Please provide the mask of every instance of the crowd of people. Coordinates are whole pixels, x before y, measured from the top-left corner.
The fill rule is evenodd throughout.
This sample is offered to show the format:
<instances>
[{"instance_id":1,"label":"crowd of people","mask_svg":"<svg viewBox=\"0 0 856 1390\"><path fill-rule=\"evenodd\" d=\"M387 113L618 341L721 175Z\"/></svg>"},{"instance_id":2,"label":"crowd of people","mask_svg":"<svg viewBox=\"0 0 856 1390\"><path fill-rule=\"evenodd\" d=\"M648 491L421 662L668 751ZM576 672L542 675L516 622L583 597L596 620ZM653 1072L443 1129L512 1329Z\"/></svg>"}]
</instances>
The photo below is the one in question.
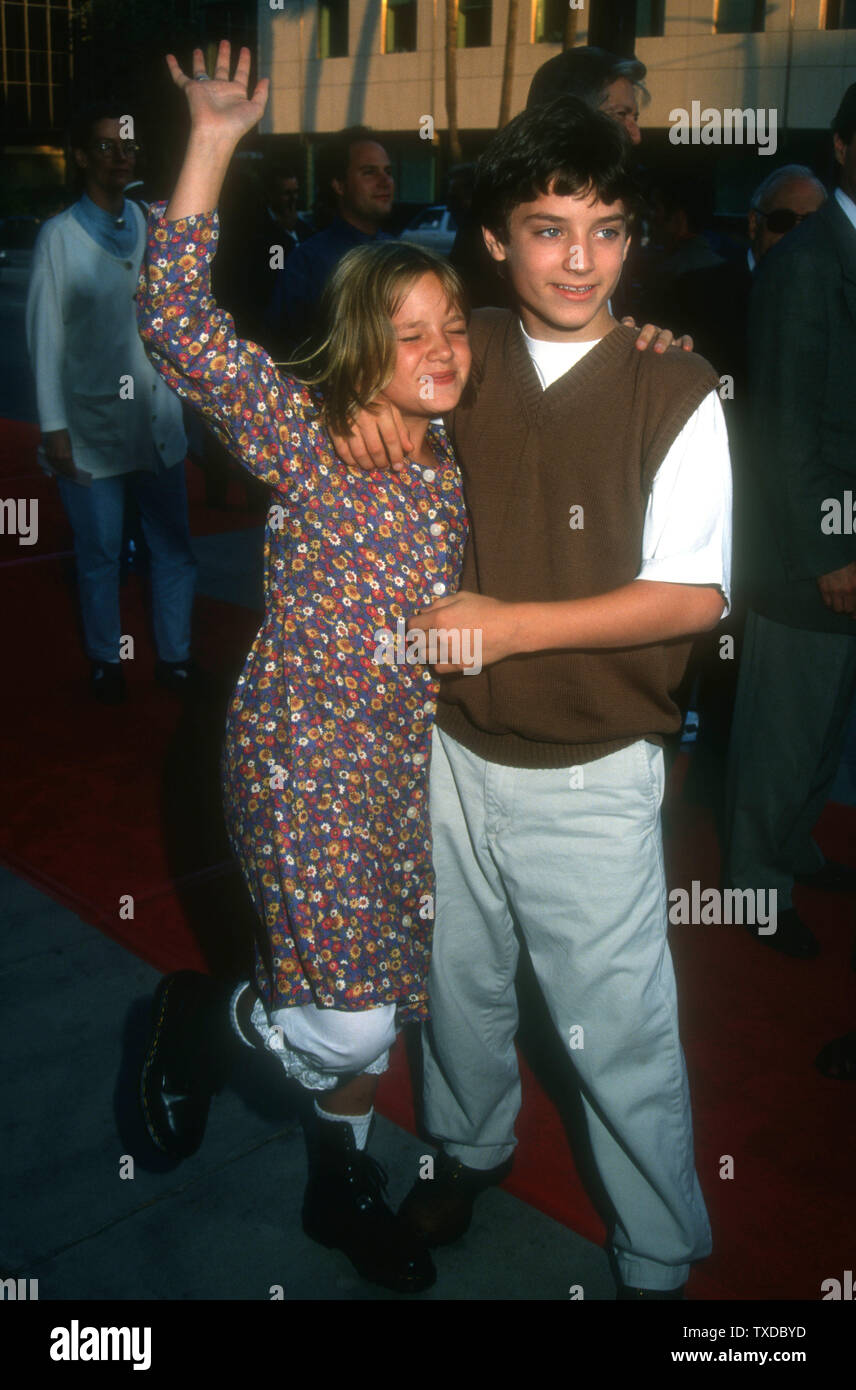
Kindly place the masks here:
<instances>
[{"instance_id":1,"label":"crowd of people","mask_svg":"<svg viewBox=\"0 0 856 1390\"><path fill-rule=\"evenodd\" d=\"M231 988L188 971L165 977L157 992L141 1086L152 1141L177 1158L198 1149L231 1040L272 1054L307 1095L309 1174L302 1219L312 1238L345 1250L363 1276L394 1290L417 1293L436 1279L430 1251L466 1231L477 1195L509 1174L520 1098L515 981L520 935L579 1078L591 1150L614 1216L609 1245L620 1299L681 1299L693 1263L711 1251L710 1227L694 1164L689 1094L669 947L660 812L669 753L691 701L701 716L695 767L718 818L728 888L778 894L776 928L757 942L801 961L819 949L792 902L795 881L836 892L856 890L856 869L826 861L811 836L841 758L856 689L856 525L826 525L827 501L853 499L856 405L848 386L856 351L856 83L846 91L831 122L837 187L798 164L774 169L750 200L747 249L737 257L706 237L711 210L693 179L659 177L643 196L634 162L645 68L596 49L569 50L538 70L525 109L449 182L459 233L448 261L386 233L395 190L389 154L365 127L343 131L322 168L327 224L312 231L298 216L299 179L289 166L270 165L258 205L230 166L237 143L263 115L269 82L248 93L249 55L221 44L213 77L196 51L191 75L166 59L191 112L190 142L173 196L144 212L125 195L137 154L112 111L89 112L71 140L85 191L38 239L26 320L45 452L73 528L86 642L97 699L122 699L118 579L124 498L133 496L150 550L159 678L173 690L194 685L189 640L194 571L181 463L186 451L181 403L205 423L209 460L236 460L286 517L265 532L265 618L230 701L222 763L226 825L262 927L250 978ZM425 1124L439 1146L434 1172L392 1213L367 1144L376 1086L401 1025L422 1024ZM451 631L479 635L479 667L449 649L430 662L378 646L378 633L400 630L411 640ZM856 1076L856 1036L848 1035L818 1059L827 1076ZM663 254L638 283L634 260L645 223ZM732 466L735 486L735 586L732 594Z\"/></svg>"}]
</instances>

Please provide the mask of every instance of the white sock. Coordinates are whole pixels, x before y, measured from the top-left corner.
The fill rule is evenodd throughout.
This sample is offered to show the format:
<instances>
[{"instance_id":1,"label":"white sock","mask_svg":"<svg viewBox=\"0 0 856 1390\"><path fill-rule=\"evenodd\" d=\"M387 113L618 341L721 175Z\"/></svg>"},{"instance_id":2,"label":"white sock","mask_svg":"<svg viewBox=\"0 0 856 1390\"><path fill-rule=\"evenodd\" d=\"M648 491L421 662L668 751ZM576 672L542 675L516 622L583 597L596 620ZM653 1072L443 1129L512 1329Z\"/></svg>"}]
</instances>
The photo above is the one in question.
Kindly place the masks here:
<instances>
[{"instance_id":1,"label":"white sock","mask_svg":"<svg viewBox=\"0 0 856 1390\"><path fill-rule=\"evenodd\" d=\"M323 1120L333 1123L347 1123L351 1126L354 1137L357 1150L365 1150L369 1130L374 1111L372 1106L366 1115L348 1116L329 1113L323 1110L316 1099L314 1103L315 1113Z\"/></svg>"}]
</instances>

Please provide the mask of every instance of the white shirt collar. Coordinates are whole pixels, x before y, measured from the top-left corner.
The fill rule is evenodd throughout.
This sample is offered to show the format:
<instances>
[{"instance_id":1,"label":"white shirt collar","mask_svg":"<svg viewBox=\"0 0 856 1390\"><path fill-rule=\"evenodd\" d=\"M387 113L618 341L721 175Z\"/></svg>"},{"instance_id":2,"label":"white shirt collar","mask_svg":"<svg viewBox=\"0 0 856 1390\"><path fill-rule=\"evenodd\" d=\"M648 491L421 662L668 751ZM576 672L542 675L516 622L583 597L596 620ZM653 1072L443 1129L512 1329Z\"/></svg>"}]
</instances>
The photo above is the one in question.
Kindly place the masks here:
<instances>
[{"instance_id":1,"label":"white shirt collar","mask_svg":"<svg viewBox=\"0 0 856 1390\"><path fill-rule=\"evenodd\" d=\"M835 195L836 199L856 231L856 204L840 187L835 189Z\"/></svg>"}]
</instances>

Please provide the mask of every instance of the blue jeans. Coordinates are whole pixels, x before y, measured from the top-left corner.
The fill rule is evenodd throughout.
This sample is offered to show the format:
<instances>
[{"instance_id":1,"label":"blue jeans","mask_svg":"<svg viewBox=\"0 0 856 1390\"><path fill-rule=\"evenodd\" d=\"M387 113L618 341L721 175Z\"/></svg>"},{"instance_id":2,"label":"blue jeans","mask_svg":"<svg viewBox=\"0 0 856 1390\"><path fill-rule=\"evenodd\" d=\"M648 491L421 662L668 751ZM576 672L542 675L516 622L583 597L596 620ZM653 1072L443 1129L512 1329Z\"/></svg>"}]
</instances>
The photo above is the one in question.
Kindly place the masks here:
<instances>
[{"instance_id":1,"label":"blue jeans","mask_svg":"<svg viewBox=\"0 0 856 1390\"><path fill-rule=\"evenodd\" d=\"M61 498L74 533L79 590L87 655L95 662L118 662L121 631L119 603L119 573L126 489L135 497L145 538L151 553L151 582L155 641L159 658L167 663L187 660L190 654L190 632L196 568L190 542L184 468L182 462L166 469L158 456L156 473L137 471L94 481L88 488L63 477L58 479Z\"/></svg>"}]
</instances>

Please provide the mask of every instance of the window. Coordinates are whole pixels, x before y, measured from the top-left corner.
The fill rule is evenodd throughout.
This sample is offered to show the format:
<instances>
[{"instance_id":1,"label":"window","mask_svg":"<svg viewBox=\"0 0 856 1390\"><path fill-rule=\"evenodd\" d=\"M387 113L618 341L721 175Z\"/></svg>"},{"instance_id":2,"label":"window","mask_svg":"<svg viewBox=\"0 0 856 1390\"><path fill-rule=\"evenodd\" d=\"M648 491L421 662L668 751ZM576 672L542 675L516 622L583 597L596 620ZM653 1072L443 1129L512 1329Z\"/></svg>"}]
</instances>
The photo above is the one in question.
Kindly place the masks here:
<instances>
[{"instance_id":1,"label":"window","mask_svg":"<svg viewBox=\"0 0 856 1390\"><path fill-rule=\"evenodd\" d=\"M26 50L7 50L6 57L6 69L8 83L25 83L27 78L26 67Z\"/></svg>"},{"instance_id":2,"label":"window","mask_svg":"<svg viewBox=\"0 0 856 1390\"><path fill-rule=\"evenodd\" d=\"M25 47L25 37L24 6L19 3L8 3L4 5L5 25L5 44L7 48L17 49Z\"/></svg>"},{"instance_id":3,"label":"window","mask_svg":"<svg viewBox=\"0 0 856 1390\"><path fill-rule=\"evenodd\" d=\"M30 95L31 105L31 124L48 128L52 123L52 114L50 94L51 90L48 85L36 85L31 87Z\"/></svg>"},{"instance_id":4,"label":"window","mask_svg":"<svg viewBox=\"0 0 856 1390\"><path fill-rule=\"evenodd\" d=\"M349 11L348 0L319 0L318 13L318 58L344 57L348 55L348 33Z\"/></svg>"},{"instance_id":5,"label":"window","mask_svg":"<svg viewBox=\"0 0 856 1390\"><path fill-rule=\"evenodd\" d=\"M29 78L31 83L50 84L49 54L42 52L31 52L29 56Z\"/></svg>"},{"instance_id":6,"label":"window","mask_svg":"<svg viewBox=\"0 0 856 1390\"><path fill-rule=\"evenodd\" d=\"M388 54L392 53L415 52L417 45L417 7L416 0L386 0L384 39L384 52Z\"/></svg>"},{"instance_id":7,"label":"window","mask_svg":"<svg viewBox=\"0 0 856 1390\"><path fill-rule=\"evenodd\" d=\"M36 6L31 4L28 9L29 48L37 50L43 50L47 48L47 30L46 11L44 6Z\"/></svg>"},{"instance_id":8,"label":"window","mask_svg":"<svg viewBox=\"0 0 856 1390\"><path fill-rule=\"evenodd\" d=\"M411 225L414 229L423 230L438 230L442 227L443 213L444 209L441 207L435 207L429 209L418 216Z\"/></svg>"},{"instance_id":9,"label":"window","mask_svg":"<svg viewBox=\"0 0 856 1390\"><path fill-rule=\"evenodd\" d=\"M636 37L646 37L663 36L665 20L665 0L637 0L636 7Z\"/></svg>"},{"instance_id":10,"label":"window","mask_svg":"<svg viewBox=\"0 0 856 1390\"><path fill-rule=\"evenodd\" d=\"M856 0L827 0L825 22L826 30L843 29L856 29Z\"/></svg>"},{"instance_id":11,"label":"window","mask_svg":"<svg viewBox=\"0 0 856 1390\"><path fill-rule=\"evenodd\" d=\"M763 32L766 6L766 0L715 0L715 8L714 25L716 34L725 34Z\"/></svg>"},{"instance_id":12,"label":"window","mask_svg":"<svg viewBox=\"0 0 856 1390\"><path fill-rule=\"evenodd\" d=\"M568 6L567 0L536 0L535 13L534 42L541 42L555 44L563 44Z\"/></svg>"},{"instance_id":13,"label":"window","mask_svg":"<svg viewBox=\"0 0 856 1390\"><path fill-rule=\"evenodd\" d=\"M68 54L70 45L69 34L69 21L67 9L52 7L50 14L50 24L51 46L54 51L64 55Z\"/></svg>"},{"instance_id":14,"label":"window","mask_svg":"<svg viewBox=\"0 0 856 1390\"><path fill-rule=\"evenodd\" d=\"M6 111L12 125L19 127L25 125L28 119L27 98L26 87L22 84L11 84L7 86L5 95Z\"/></svg>"},{"instance_id":15,"label":"window","mask_svg":"<svg viewBox=\"0 0 856 1390\"><path fill-rule=\"evenodd\" d=\"M465 48L490 46L491 40L492 0L460 0L458 15L458 29L457 40L459 48Z\"/></svg>"}]
</instances>

